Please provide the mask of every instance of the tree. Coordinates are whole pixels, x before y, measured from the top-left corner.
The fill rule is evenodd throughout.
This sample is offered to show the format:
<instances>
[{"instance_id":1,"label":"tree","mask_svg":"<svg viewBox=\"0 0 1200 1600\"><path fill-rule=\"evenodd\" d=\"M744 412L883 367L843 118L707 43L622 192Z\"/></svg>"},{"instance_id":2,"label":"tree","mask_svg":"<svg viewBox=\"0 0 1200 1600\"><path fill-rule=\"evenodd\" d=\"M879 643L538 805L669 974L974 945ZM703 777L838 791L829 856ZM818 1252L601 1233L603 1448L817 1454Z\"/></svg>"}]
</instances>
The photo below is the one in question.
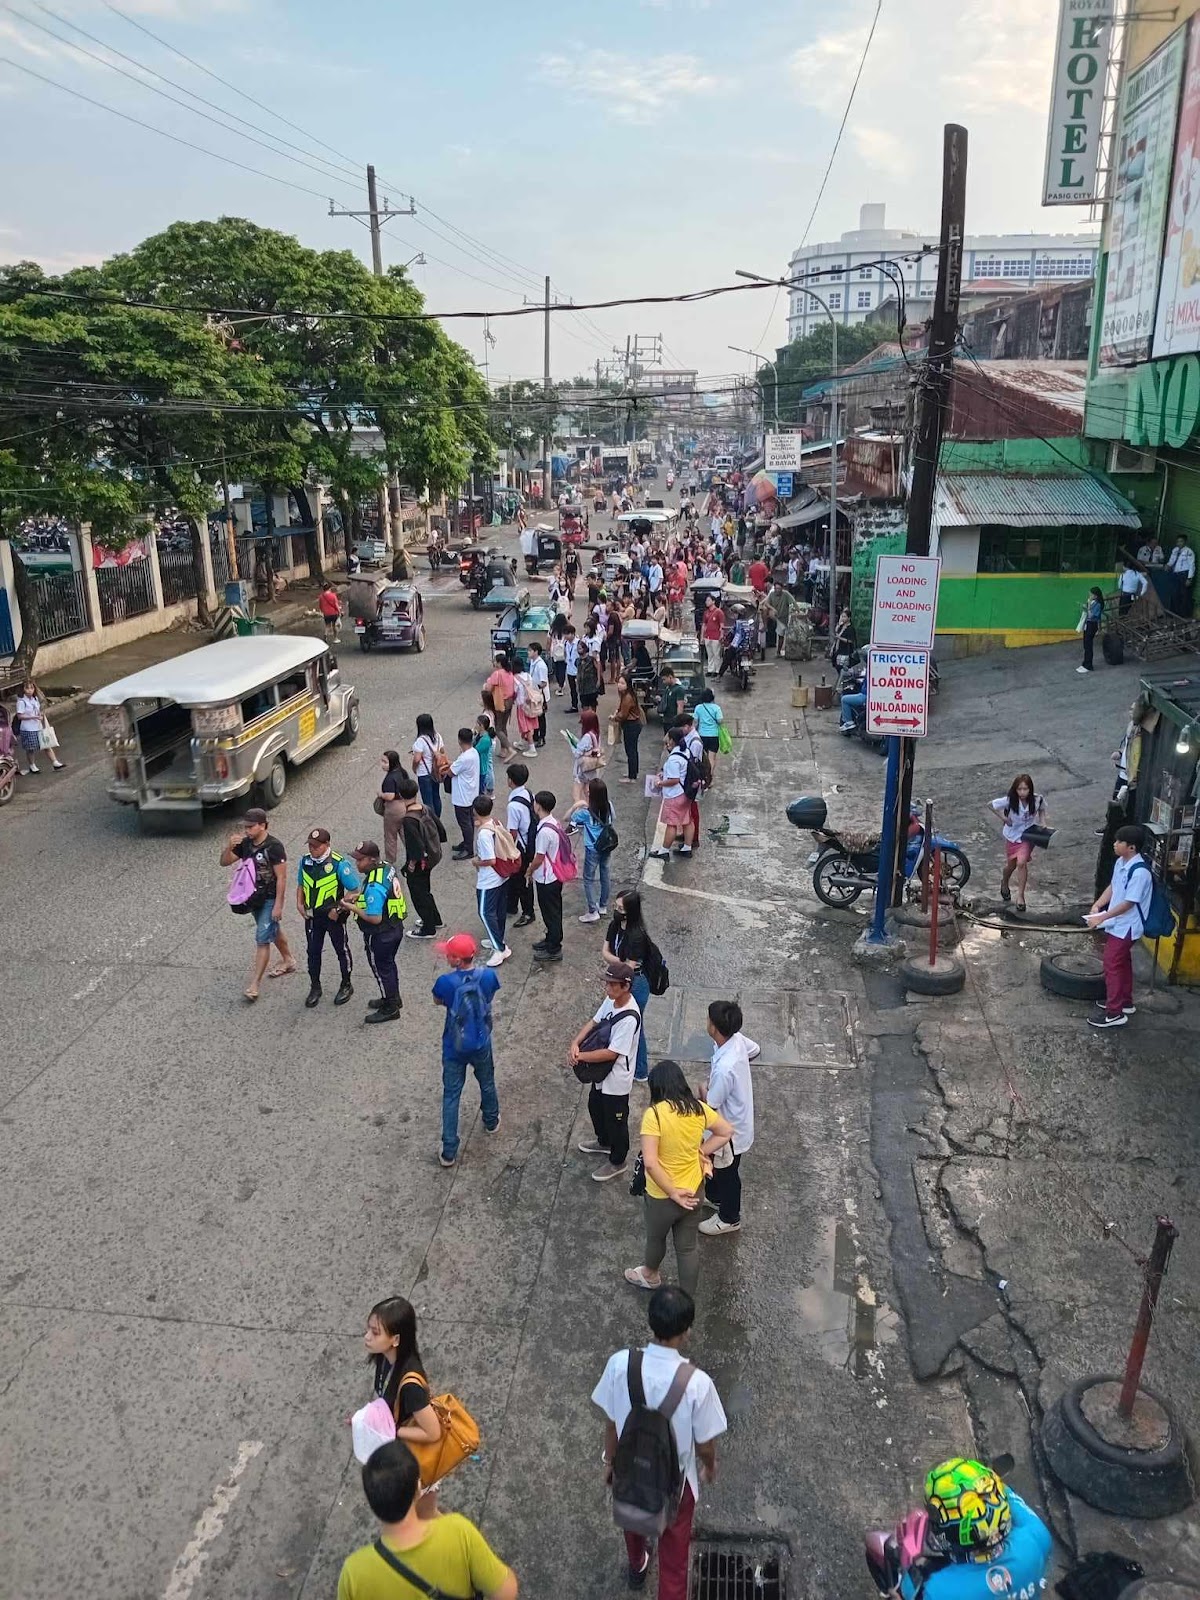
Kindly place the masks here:
<instances>
[{"instance_id":1,"label":"tree","mask_svg":"<svg viewBox=\"0 0 1200 1600\"><path fill-rule=\"evenodd\" d=\"M778 412L782 423L798 423L803 407L803 389L832 376L832 329L827 321L816 326L810 334L779 349L775 365L778 378ZM839 324L837 338L839 372L862 359L886 340L886 330L864 324L843 326ZM756 375L762 390L767 416L773 418L776 376L769 367L763 366Z\"/></svg>"}]
</instances>

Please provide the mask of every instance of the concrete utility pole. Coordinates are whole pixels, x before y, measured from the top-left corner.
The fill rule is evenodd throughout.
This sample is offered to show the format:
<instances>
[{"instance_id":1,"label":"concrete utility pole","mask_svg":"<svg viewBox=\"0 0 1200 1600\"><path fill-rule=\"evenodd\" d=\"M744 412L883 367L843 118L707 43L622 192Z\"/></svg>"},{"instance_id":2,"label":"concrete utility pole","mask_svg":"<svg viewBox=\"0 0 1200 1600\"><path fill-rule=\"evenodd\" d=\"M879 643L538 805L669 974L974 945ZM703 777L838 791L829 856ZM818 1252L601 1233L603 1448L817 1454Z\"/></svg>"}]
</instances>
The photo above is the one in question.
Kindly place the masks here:
<instances>
[{"instance_id":1,"label":"concrete utility pole","mask_svg":"<svg viewBox=\"0 0 1200 1600\"><path fill-rule=\"evenodd\" d=\"M552 443L551 421L549 409L552 390L551 377L551 353L550 332L551 280L547 274L544 280L544 396L545 412L542 439L542 507L547 511L551 506L552 473L550 452Z\"/></svg>"},{"instance_id":2,"label":"concrete utility pole","mask_svg":"<svg viewBox=\"0 0 1200 1600\"><path fill-rule=\"evenodd\" d=\"M376 174L373 164L366 167L368 204L367 212L335 207L332 198L329 203L329 216L367 218L370 231L373 273L377 277L384 276L381 236L382 224L393 217L415 215L415 206L410 202L405 208L391 208L386 197L381 208L378 201ZM401 502L398 471L389 454L387 490L380 495L381 523L388 535L389 542L398 553L398 565L402 570L394 572L396 576L407 576L407 559L404 549L401 521Z\"/></svg>"}]
</instances>

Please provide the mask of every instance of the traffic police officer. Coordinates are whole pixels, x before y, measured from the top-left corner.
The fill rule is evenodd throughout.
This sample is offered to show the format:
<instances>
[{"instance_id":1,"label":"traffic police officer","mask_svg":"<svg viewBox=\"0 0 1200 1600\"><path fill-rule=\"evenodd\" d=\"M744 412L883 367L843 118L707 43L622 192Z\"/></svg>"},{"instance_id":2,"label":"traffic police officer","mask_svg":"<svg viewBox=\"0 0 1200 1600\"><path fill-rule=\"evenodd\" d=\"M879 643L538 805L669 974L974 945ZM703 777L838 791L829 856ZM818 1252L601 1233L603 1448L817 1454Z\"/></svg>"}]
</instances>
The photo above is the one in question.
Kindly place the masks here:
<instances>
[{"instance_id":1,"label":"traffic police officer","mask_svg":"<svg viewBox=\"0 0 1200 1600\"><path fill-rule=\"evenodd\" d=\"M297 878L297 906L305 925L311 988L304 1005L314 1008L322 997L321 974L324 941L328 937L339 962L341 983L334 1000L335 1005L345 1004L352 996L352 958L345 927L346 913L339 904L344 893L354 893L359 887L359 877L351 863L331 850L329 830L314 828L308 836L308 851L300 861Z\"/></svg>"},{"instance_id":2,"label":"traffic police officer","mask_svg":"<svg viewBox=\"0 0 1200 1600\"><path fill-rule=\"evenodd\" d=\"M353 899L344 898L340 904L356 915L362 925L368 963L380 987L381 998L369 1001L367 1023L380 1023L399 1019L401 1006L396 958L403 935L403 922L407 909L400 882L391 866L381 862L379 844L366 840L351 852L363 880L362 892Z\"/></svg>"}]
</instances>

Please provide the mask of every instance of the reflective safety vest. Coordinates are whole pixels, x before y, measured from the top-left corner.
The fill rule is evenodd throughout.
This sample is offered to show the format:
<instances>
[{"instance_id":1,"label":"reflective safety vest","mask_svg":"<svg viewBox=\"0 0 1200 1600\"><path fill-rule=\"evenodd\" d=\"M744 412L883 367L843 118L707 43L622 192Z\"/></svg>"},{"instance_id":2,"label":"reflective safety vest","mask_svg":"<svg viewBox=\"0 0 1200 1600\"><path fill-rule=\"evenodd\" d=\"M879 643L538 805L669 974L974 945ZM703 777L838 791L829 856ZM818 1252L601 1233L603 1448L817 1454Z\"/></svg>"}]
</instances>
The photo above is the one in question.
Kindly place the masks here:
<instances>
[{"instance_id":1,"label":"reflective safety vest","mask_svg":"<svg viewBox=\"0 0 1200 1600\"><path fill-rule=\"evenodd\" d=\"M393 869L390 865L380 865L371 870L366 876L364 887L379 884L386 886L388 896L383 911L381 925L402 921L406 915L407 907L405 899Z\"/></svg>"},{"instance_id":2,"label":"reflective safety vest","mask_svg":"<svg viewBox=\"0 0 1200 1600\"><path fill-rule=\"evenodd\" d=\"M327 857L317 860L306 854L301 863L300 876L303 899L306 908L313 911L323 910L338 898L339 888L338 867L344 858L332 851Z\"/></svg>"}]
</instances>

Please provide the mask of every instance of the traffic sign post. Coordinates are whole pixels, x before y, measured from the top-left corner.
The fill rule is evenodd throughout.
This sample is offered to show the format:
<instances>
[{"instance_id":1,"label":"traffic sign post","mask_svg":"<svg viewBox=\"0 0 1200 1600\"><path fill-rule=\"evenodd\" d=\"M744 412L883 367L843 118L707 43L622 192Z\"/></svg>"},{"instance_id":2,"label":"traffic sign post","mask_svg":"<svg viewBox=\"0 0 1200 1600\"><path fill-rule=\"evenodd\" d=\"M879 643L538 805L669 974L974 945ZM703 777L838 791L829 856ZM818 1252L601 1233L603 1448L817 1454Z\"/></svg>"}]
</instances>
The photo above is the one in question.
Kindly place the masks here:
<instances>
[{"instance_id":1,"label":"traffic sign post","mask_svg":"<svg viewBox=\"0 0 1200 1600\"><path fill-rule=\"evenodd\" d=\"M799 472L802 464L801 451L804 441L803 436L799 433L767 432L764 441L764 468L769 472L776 471Z\"/></svg>"},{"instance_id":2,"label":"traffic sign post","mask_svg":"<svg viewBox=\"0 0 1200 1600\"><path fill-rule=\"evenodd\" d=\"M883 649L872 647L868 653L866 727L868 734L920 738L927 735L927 716L930 675L930 654L928 650Z\"/></svg>"},{"instance_id":3,"label":"traffic sign post","mask_svg":"<svg viewBox=\"0 0 1200 1600\"><path fill-rule=\"evenodd\" d=\"M790 471L778 471L772 474L776 484L777 500L788 500L792 497L794 490L794 474Z\"/></svg>"}]
</instances>

